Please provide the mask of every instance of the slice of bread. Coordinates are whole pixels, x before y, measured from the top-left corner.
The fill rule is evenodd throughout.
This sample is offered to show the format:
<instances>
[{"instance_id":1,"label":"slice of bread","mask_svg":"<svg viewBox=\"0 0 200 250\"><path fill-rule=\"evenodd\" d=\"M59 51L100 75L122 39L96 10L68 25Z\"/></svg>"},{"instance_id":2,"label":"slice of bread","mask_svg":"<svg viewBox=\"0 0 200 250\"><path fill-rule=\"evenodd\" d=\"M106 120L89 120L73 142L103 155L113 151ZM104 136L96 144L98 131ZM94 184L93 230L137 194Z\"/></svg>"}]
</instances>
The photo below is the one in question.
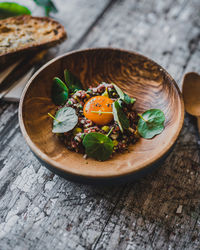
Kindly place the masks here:
<instances>
[{"instance_id":1,"label":"slice of bread","mask_svg":"<svg viewBox=\"0 0 200 250\"><path fill-rule=\"evenodd\" d=\"M1 20L0 21L0 63L4 63L8 59L12 57L18 56L27 52L33 51L37 49L45 49L53 46L59 43L64 40L67 36L64 28L61 24L54 20L50 18L44 17L35 17L27 15L22 16L13 17Z\"/></svg>"}]
</instances>

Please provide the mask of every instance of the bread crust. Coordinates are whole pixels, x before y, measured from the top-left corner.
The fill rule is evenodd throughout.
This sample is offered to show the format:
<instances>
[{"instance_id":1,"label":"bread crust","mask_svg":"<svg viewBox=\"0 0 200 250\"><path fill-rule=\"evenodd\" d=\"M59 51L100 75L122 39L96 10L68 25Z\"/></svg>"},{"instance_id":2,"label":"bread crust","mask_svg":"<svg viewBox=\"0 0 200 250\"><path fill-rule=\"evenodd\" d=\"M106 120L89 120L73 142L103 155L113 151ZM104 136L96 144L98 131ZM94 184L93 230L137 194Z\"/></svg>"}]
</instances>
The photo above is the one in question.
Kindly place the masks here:
<instances>
[{"instance_id":1,"label":"bread crust","mask_svg":"<svg viewBox=\"0 0 200 250\"><path fill-rule=\"evenodd\" d=\"M67 37L67 34L63 26L59 23L51 18L47 17L35 17L27 15L12 17L6 19L0 20L0 63L4 63L7 59L19 56L19 55L23 55L29 52L33 52L35 50L46 49L64 41ZM12 36L13 34L12 40L16 45L12 46L4 48L2 44L5 43L7 36L6 32ZM33 33L29 37L31 41L24 42L22 38L15 37L20 31L24 36L27 32L28 35L28 31ZM46 35L44 33L40 35L37 29L38 24L41 29L48 34ZM15 46L17 45L15 42L19 42L19 46ZM35 34L33 31L35 24ZM9 27L13 27L10 32ZM31 30L31 32L28 30L28 26ZM36 38L35 41L32 37ZM31 27L33 23L33 28ZM14 30L14 33L8 33L13 32ZM39 37L34 37L37 36Z\"/></svg>"}]
</instances>

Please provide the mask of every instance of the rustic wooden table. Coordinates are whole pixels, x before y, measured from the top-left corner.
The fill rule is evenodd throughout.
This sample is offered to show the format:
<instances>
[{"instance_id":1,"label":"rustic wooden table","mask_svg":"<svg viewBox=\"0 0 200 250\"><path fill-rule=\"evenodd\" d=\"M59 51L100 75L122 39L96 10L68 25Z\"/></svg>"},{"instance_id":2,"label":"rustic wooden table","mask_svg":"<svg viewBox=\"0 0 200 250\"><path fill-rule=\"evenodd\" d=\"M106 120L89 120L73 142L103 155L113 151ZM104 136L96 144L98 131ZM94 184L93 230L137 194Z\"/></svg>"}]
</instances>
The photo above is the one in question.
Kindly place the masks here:
<instances>
[{"instance_id":1,"label":"rustic wooden table","mask_svg":"<svg viewBox=\"0 0 200 250\"><path fill-rule=\"evenodd\" d=\"M18 104L0 102L0 250L42 249L160 249L200 249L200 141L197 131L196 121L193 117L186 115L183 129L174 150L160 168L155 172L137 182L113 187L94 187L69 182L53 174L40 164L30 151L21 134L18 122ZM81 48L109 46L122 48L137 51L151 58L167 69L181 88L181 81L184 73L190 71L200 72L200 0L147 0L115 0L64 0L56 0L56 4L60 12L52 16L64 25L68 33L68 40L58 47L49 52L46 60L68 51ZM34 9L33 14L42 12L31 1L19 0Z\"/></svg>"}]
</instances>

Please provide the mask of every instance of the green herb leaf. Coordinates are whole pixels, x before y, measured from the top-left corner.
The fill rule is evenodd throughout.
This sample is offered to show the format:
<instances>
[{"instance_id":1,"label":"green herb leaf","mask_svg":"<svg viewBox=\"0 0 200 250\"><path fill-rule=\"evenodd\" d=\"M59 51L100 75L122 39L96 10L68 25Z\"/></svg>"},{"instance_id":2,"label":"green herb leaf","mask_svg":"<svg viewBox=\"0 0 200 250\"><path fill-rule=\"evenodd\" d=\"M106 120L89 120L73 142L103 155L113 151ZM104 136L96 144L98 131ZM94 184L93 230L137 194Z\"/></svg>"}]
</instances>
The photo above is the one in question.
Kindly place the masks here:
<instances>
[{"instance_id":1,"label":"green herb leaf","mask_svg":"<svg viewBox=\"0 0 200 250\"><path fill-rule=\"evenodd\" d=\"M127 104L132 104L137 100L134 98L132 98L128 96L128 95L124 93L124 102Z\"/></svg>"},{"instance_id":2,"label":"green herb leaf","mask_svg":"<svg viewBox=\"0 0 200 250\"><path fill-rule=\"evenodd\" d=\"M163 112L159 109L152 109L145 111L142 115L138 115L141 117L139 120L137 128L139 133L143 138L148 139L152 138L156 135L161 133L164 129L164 125L165 117Z\"/></svg>"},{"instance_id":3,"label":"green herb leaf","mask_svg":"<svg viewBox=\"0 0 200 250\"><path fill-rule=\"evenodd\" d=\"M103 161L107 160L110 156L112 154L114 145L112 140L108 137L100 133L94 132L93 132L86 135L85 136L83 140L83 146L84 144L86 154L91 157L96 159L97 160Z\"/></svg>"},{"instance_id":4,"label":"green herb leaf","mask_svg":"<svg viewBox=\"0 0 200 250\"><path fill-rule=\"evenodd\" d=\"M113 109L113 113L114 119L118 124L122 134L124 129L128 129L130 125L129 122L129 121L126 115L123 111L123 110L120 105L118 101L115 101L112 105Z\"/></svg>"},{"instance_id":5,"label":"green herb leaf","mask_svg":"<svg viewBox=\"0 0 200 250\"><path fill-rule=\"evenodd\" d=\"M78 122L78 115L77 117L76 112L73 108L69 107L64 107L60 109L56 112L55 118L53 122L53 128L52 132L55 133L63 133L67 132L71 130L75 127Z\"/></svg>"},{"instance_id":6,"label":"green herb leaf","mask_svg":"<svg viewBox=\"0 0 200 250\"><path fill-rule=\"evenodd\" d=\"M45 10L46 17L47 15L48 17L50 12L56 13L57 11L58 13L58 11L52 0L34 0L34 1L37 5L42 6Z\"/></svg>"},{"instance_id":7,"label":"green herb leaf","mask_svg":"<svg viewBox=\"0 0 200 250\"><path fill-rule=\"evenodd\" d=\"M0 19L9 17L13 16L24 15L24 14L29 15L31 14L31 11L26 7L16 3L8 2L3 2L1 3L0 4Z\"/></svg>"},{"instance_id":8,"label":"green herb leaf","mask_svg":"<svg viewBox=\"0 0 200 250\"><path fill-rule=\"evenodd\" d=\"M53 82L51 94L52 99L55 105L62 105L67 101L68 97L68 89L64 82L57 77L56 76L53 80Z\"/></svg>"},{"instance_id":9,"label":"green herb leaf","mask_svg":"<svg viewBox=\"0 0 200 250\"><path fill-rule=\"evenodd\" d=\"M125 102L127 104L132 104L137 100L135 99L130 97L125 93L116 85L113 83L112 83L116 91L119 96L119 98Z\"/></svg>"},{"instance_id":10,"label":"green herb leaf","mask_svg":"<svg viewBox=\"0 0 200 250\"><path fill-rule=\"evenodd\" d=\"M123 101L120 99L118 99L117 101L119 104L121 108L123 105Z\"/></svg>"},{"instance_id":11,"label":"green herb leaf","mask_svg":"<svg viewBox=\"0 0 200 250\"><path fill-rule=\"evenodd\" d=\"M70 71L66 69L64 72L64 76L65 80L67 86L70 90L72 92L76 90L81 90L82 88L82 84L78 78L73 75Z\"/></svg>"}]
</instances>

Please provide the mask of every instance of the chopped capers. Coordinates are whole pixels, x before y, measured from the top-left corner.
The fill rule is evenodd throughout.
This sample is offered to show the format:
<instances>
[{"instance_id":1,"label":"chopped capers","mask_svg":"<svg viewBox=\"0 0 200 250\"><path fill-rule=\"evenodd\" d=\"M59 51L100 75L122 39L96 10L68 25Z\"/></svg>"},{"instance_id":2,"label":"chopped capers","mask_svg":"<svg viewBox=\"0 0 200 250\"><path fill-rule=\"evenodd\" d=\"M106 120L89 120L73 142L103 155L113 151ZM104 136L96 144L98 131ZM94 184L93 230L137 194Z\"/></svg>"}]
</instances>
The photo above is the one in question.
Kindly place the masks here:
<instances>
[{"instance_id":1,"label":"chopped capers","mask_svg":"<svg viewBox=\"0 0 200 250\"><path fill-rule=\"evenodd\" d=\"M78 102L80 103L81 101L78 96L74 96L74 99Z\"/></svg>"},{"instance_id":2,"label":"chopped capers","mask_svg":"<svg viewBox=\"0 0 200 250\"><path fill-rule=\"evenodd\" d=\"M82 132L82 129L78 127L76 128L74 128L73 133L74 136L77 135L77 134Z\"/></svg>"},{"instance_id":3,"label":"chopped capers","mask_svg":"<svg viewBox=\"0 0 200 250\"><path fill-rule=\"evenodd\" d=\"M72 103L72 101L68 100L67 104L71 105Z\"/></svg>"},{"instance_id":4,"label":"chopped capers","mask_svg":"<svg viewBox=\"0 0 200 250\"><path fill-rule=\"evenodd\" d=\"M116 140L119 136L118 132L117 134L112 134L110 137L114 140Z\"/></svg>"},{"instance_id":5,"label":"chopped capers","mask_svg":"<svg viewBox=\"0 0 200 250\"><path fill-rule=\"evenodd\" d=\"M103 126L101 129L107 133L108 133L110 129L109 126Z\"/></svg>"},{"instance_id":6,"label":"chopped capers","mask_svg":"<svg viewBox=\"0 0 200 250\"><path fill-rule=\"evenodd\" d=\"M117 146L118 145L118 141L117 140L113 140L114 147L115 146Z\"/></svg>"}]
</instances>

